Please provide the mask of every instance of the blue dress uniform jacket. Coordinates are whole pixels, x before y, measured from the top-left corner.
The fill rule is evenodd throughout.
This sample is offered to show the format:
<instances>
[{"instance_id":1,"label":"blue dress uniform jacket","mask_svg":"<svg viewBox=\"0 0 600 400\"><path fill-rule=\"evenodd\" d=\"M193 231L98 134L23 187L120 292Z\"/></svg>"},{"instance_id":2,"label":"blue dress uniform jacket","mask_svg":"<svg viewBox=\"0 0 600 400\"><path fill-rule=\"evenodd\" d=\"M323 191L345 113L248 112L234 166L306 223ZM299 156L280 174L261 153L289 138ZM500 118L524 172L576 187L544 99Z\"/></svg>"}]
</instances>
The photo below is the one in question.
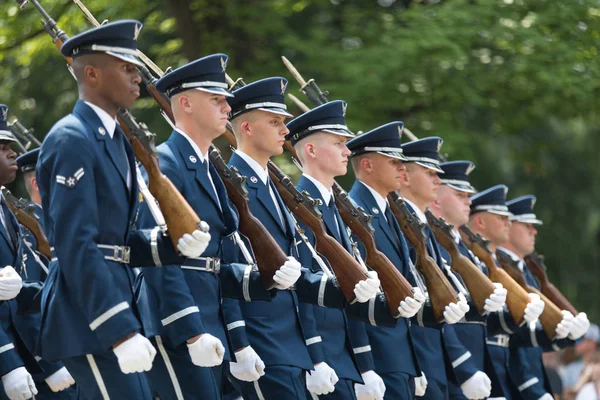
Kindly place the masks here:
<instances>
[{"instance_id":1,"label":"blue dress uniform jacket","mask_svg":"<svg viewBox=\"0 0 600 400\"><path fill-rule=\"evenodd\" d=\"M314 314L322 342L325 359L328 365L333 368L340 379L347 379L362 383L359 371L365 371L373 365L370 347L365 349L368 344L368 337L363 323L349 324L343 309L314 306ZM306 191L314 199L321 199L322 205L318 207L323 214L324 223L329 234L340 242L350 253L352 249L348 238L345 234L346 228L333 204L331 208L326 206L319 190L312 182L303 175L300 179L297 186L300 191ZM306 247L302 245L299 249L301 253L300 257L303 261L312 256ZM314 245L314 237L311 231L305 230L306 235L310 243ZM362 360L362 366L358 357L354 357L356 351ZM336 219L341 237L336 226ZM332 197L331 202L335 203Z\"/></svg>"},{"instance_id":2,"label":"blue dress uniform jacket","mask_svg":"<svg viewBox=\"0 0 600 400\"><path fill-rule=\"evenodd\" d=\"M201 257L214 257L222 260L218 274L198 270L200 259L184 259L175 265L165 262L163 268L143 268L143 279L146 284L138 282L141 292L140 299L148 298L148 308L143 311L143 322L147 336L165 336L174 347L199 334L208 333L220 339L226 349L225 359L230 360L230 352L221 305L221 298L228 296L242 297L243 289L244 272L248 266L236 263L238 250L234 240L238 222L236 214L228 199L224 185L214 167L210 163L210 172L217 194L212 188L206 169L198 159L195 151L188 140L179 131L174 131L168 140L157 148L161 170L171 181L202 220L210 226L211 241ZM272 295L266 290L258 273L252 273L249 277L248 286L248 294L254 298L268 300ZM148 227L154 225L154 220L147 206L141 207L139 219L142 226Z\"/></svg>"},{"instance_id":3,"label":"blue dress uniform jacket","mask_svg":"<svg viewBox=\"0 0 600 400\"><path fill-rule=\"evenodd\" d=\"M375 370L379 375L394 372L402 372L414 377L421 374L410 329L410 319L400 318L394 321L395 327L383 327L367 324L366 327L375 361ZM406 278L416 287L414 279L411 275L408 264L409 252L407 243L401 232L394 232L385 218L384 214L385 210L380 210L375 199L366 186L357 180L348 194L356 204L372 214L373 218L371 222L374 229L374 235L377 248L382 251ZM385 311L390 318L389 310L385 304ZM377 213L370 211L379 210ZM401 357L396 351L401 352Z\"/></svg>"},{"instance_id":4,"label":"blue dress uniform jacket","mask_svg":"<svg viewBox=\"0 0 600 400\"><path fill-rule=\"evenodd\" d=\"M247 302L242 300L224 299L223 308L234 350L250 345L254 348L267 367L273 365L282 365L293 366L306 370L313 370L313 363L307 348L306 337L303 330L298 298L294 290L276 290L276 294L270 302L260 301ZM230 165L236 167L240 174L250 178L246 183L250 208L253 215L259 219L285 253L291 255L296 255L294 224L284 204L269 179L266 186L249 164L235 152L230 159ZM283 218L283 223L276 209L269 191L269 185L274 194Z\"/></svg>"},{"instance_id":5,"label":"blue dress uniform jacket","mask_svg":"<svg viewBox=\"0 0 600 400\"><path fill-rule=\"evenodd\" d=\"M488 351L486 326L487 314L481 315L468 294L470 309L464 320L452 325L446 325L443 331L447 350L450 356L455 378L451 382L449 386L450 397L454 399L461 399L465 398L459 386L478 371L486 372L492 383L492 390L491 397L505 397L498 379L490 356ZM458 246L460 253L468 258L487 275L487 268L478 262L465 245L463 241L459 239ZM449 264L451 260L450 256L445 249L441 248L442 257ZM458 273L454 271L454 274L464 288L467 287Z\"/></svg>"},{"instance_id":6,"label":"blue dress uniform jacket","mask_svg":"<svg viewBox=\"0 0 600 400\"><path fill-rule=\"evenodd\" d=\"M49 265L49 275L43 289L41 334L38 346L39 354L45 359L51 361L88 354L105 353L117 341L132 332L140 331L141 327L135 308L132 289L134 278L132 270L123 262L108 260L109 255L98 246L129 246L131 252L129 264L133 266L152 265L150 231L133 229L138 206L138 190L134 154L118 125L112 140L95 111L82 101L78 101L72 113L56 123L42 144L37 169L37 178L43 204L44 224L49 242L54 248L55 256ZM163 258L178 259L169 237L158 237L156 246ZM131 175L131 188L126 187L128 169ZM121 259L114 249L110 252Z\"/></svg>"}]
</instances>

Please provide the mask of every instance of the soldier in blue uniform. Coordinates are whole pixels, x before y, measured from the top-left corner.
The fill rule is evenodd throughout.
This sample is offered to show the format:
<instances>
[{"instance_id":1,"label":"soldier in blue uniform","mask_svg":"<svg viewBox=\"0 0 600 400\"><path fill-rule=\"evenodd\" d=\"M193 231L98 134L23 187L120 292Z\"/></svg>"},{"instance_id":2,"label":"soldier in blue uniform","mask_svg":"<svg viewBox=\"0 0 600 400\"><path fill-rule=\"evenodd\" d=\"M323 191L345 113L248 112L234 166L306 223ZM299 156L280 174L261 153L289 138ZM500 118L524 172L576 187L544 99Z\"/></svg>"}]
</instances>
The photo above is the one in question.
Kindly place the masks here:
<instances>
[{"instance_id":1,"label":"soldier in blue uniform","mask_svg":"<svg viewBox=\"0 0 600 400\"><path fill-rule=\"evenodd\" d=\"M348 156L351 154L346 145L347 140L355 136L347 128L345 120L346 103L342 101L333 101L315 108L288 123L289 134L286 138L290 140L296 151L304 170L297 187L301 191L306 191L311 197L320 201L319 209L322 213L327 232L339 242L353 255L354 250L346 227L339 214L333 198L332 187L336 176L344 175L347 171ZM332 393L317 397L327 399L352 399L358 396L362 398L382 398L385 391L385 386L380 376L374 371L375 367L371 346L364 322L352 319L348 320L343 309L328 308L313 306L318 331L322 339L325 360L335 371L339 379ZM313 256L305 245L300 250L301 260L309 259ZM314 246L314 236L307 230L307 241ZM376 278L374 271L368 271L369 277ZM309 372L307 383L312 378ZM353 304L349 310L358 304Z\"/></svg>"},{"instance_id":2,"label":"soldier in blue uniform","mask_svg":"<svg viewBox=\"0 0 600 400\"><path fill-rule=\"evenodd\" d=\"M490 355L505 398L509 400L513 398L519 398L519 389L511 377L511 357L509 346L532 346L526 341L530 337L528 324L536 320L543 311L544 304L537 294L529 293L530 301L525 310L523 326L519 326L505 309L489 315L487 327L488 331L488 351ZM473 232L478 233L490 241L489 248L494 254L499 246L505 245L508 240L511 213L506 205L506 196L508 189L505 185L497 185L471 196L471 214L469 220L469 226ZM561 336L568 332L569 323L568 319L559 325L557 333Z\"/></svg>"},{"instance_id":3,"label":"soldier in blue uniform","mask_svg":"<svg viewBox=\"0 0 600 400\"><path fill-rule=\"evenodd\" d=\"M138 21L127 20L107 24L80 34L66 41L61 50L64 56L73 58L73 70L79 88L79 98L72 113L56 123L45 139L40 151L37 172L37 181L41 195L45 229L53 251L42 299L42 323L38 350L43 359L50 361L61 360L72 374L87 399L125 398L146 399L151 397L149 386L143 371L150 371L156 351L149 340L140 334L142 328L133 294L134 273L128 266L155 265L152 255L157 252L164 258L176 262L181 259L168 236L152 237L150 230L135 230L134 224L138 206L138 186L134 154L115 118L118 110L130 108L139 94L140 77L137 72L136 41L142 26ZM198 230L179 239L178 249L185 256L198 256L207 247L207 234Z\"/></svg>"},{"instance_id":4,"label":"soldier in blue uniform","mask_svg":"<svg viewBox=\"0 0 600 400\"><path fill-rule=\"evenodd\" d=\"M449 380L449 394L451 399L476 399L489 397L503 397L501 386L498 381L489 355L486 340L486 320L488 314L501 310L505 303L507 292L500 283L495 283L496 288L491 296L485 301L485 312L482 316L472 302L471 308L463 320L454 325L454 331L459 340L454 342L451 352L456 353L459 358L453 357L452 363L455 379ZM469 161L453 161L440 164L440 168L445 172L440 175L441 183L437 199L430 203L430 209L437 217L441 217L454 226L453 235L461 254L468 258L487 275L487 268L479 263L463 242L457 228L468 223L471 203L469 196L477 192L469 183L469 175L476 165ZM449 253L441 247L442 255L449 266L451 262ZM454 273L461 283L461 288L467 289L458 273ZM443 330L446 336L450 334L450 330ZM447 347L452 346L447 342ZM471 297L467 292L467 298Z\"/></svg>"},{"instance_id":5,"label":"soldier in blue uniform","mask_svg":"<svg viewBox=\"0 0 600 400\"><path fill-rule=\"evenodd\" d=\"M38 357L38 361L44 372L33 376L38 392L37 399L78 399L78 391L74 385L75 381L62 362L47 362ZM35 237L26 228L21 227L26 256L25 264L21 273L24 280L34 282L38 281L44 282L48 274L48 260L42 255L35 251L36 245ZM39 153L39 148L30 151L16 158L18 168L23 174L27 191L34 207L35 214L41 219L41 200L35 174ZM29 313L16 316L18 325L23 326L30 342L35 345L39 332L42 316L38 313Z\"/></svg>"},{"instance_id":6,"label":"soldier in blue uniform","mask_svg":"<svg viewBox=\"0 0 600 400\"><path fill-rule=\"evenodd\" d=\"M569 331L568 339L556 340L548 347L549 340L540 326L532 323L529 327L529 335L533 343L533 347L514 346L511 342L511 351L510 362L513 380L518 389L520 398L533 400L542 399L552 399L550 384L542 360L542 352L558 350L563 347L573 344L575 340L582 336L590 325L585 313L581 313L574 319ZM508 209L511 213L511 226L509 230L509 241L498 250L508 254L513 260L518 261L518 266L525 274L528 284L539 289L539 285L523 260L525 256L535 250L535 240L537 232L536 226L542 225L542 221L537 218L533 210L536 200L535 196L526 195L507 202ZM570 312L563 310L563 314L566 319L570 319ZM557 338L564 336L557 333Z\"/></svg>"},{"instance_id":7,"label":"soldier in blue uniform","mask_svg":"<svg viewBox=\"0 0 600 400\"><path fill-rule=\"evenodd\" d=\"M441 182L438 173L443 173L439 166L438 155L443 140L438 137L428 137L402 145L406 168L400 174L400 193L403 197L408 207L419 219L422 223L426 224L427 246L429 254L448 277L450 282L456 286L455 278L449 268L445 268L440 248L427 224L427 220L424 213L430 203L437 199L438 192ZM460 300L447 306L444 315L445 323L439 324L431 318L433 314L424 312L417 315L416 324L411 325L411 332L415 340L416 353L422 370L426 377L428 382L424 397L428 399L443 399L448 397L448 375L452 376L452 362L461 357L450 353L450 338L444 338L443 330L454 331L448 324L454 324L461 320L470 309L465 297L462 294ZM411 245L411 258L416 255ZM453 341L457 341L454 334Z\"/></svg>"},{"instance_id":8,"label":"soldier in blue uniform","mask_svg":"<svg viewBox=\"0 0 600 400\"><path fill-rule=\"evenodd\" d=\"M318 382L327 382L332 370L319 355L323 354L311 308L306 303L318 303L318 293L324 274L312 274L309 268L304 268L302 277L296 284L296 290L277 290L277 294L269 304L262 301L244 302L228 299L224 300L227 322L239 326L230 331L236 352L237 363L231 363L231 372L241 389L244 398L255 399L263 398L284 399L305 398L305 371L311 371L311 375L322 374ZM288 262L298 263L297 259L298 253L296 239L296 223L268 177L267 164L270 157L282 153L284 140L289 131L285 125L285 118L293 116L286 111L284 99L288 81L283 78L275 77L261 80L245 86L234 92L235 97L228 100L232 108L231 119L238 146L230 161L230 165L249 178L248 183L251 213L262 222L283 250L290 255ZM356 296L364 301L374 296L379 282L361 281L355 289ZM250 354L250 360L260 358L266 365L266 375L258 379L244 353ZM327 289L329 299L333 288L332 281L325 276ZM337 290L337 304L343 304L341 291ZM319 393L325 392L325 388L315 388ZM254 378L249 384L247 378ZM239 361L244 354L244 362Z\"/></svg>"},{"instance_id":9,"label":"soldier in blue uniform","mask_svg":"<svg viewBox=\"0 0 600 400\"><path fill-rule=\"evenodd\" d=\"M349 141L348 148L352 151L351 160L356 180L349 194L355 203L373 216L372 225L377 246L410 282L414 287L414 298L407 298L400 306L399 311L402 318L393 321L392 327L371 323L366 327L375 362L375 372L381 376L386 386L385 399L415 398L415 380L420 381L421 372L410 328L410 320L421 308L425 300L424 291L419 288L418 274L411 264L408 245L395 217L392 213L386 197L389 192L400 189L399 176L405 168L401 145L403 122L392 122L372 130Z\"/></svg>"},{"instance_id":10,"label":"soldier in blue uniform","mask_svg":"<svg viewBox=\"0 0 600 400\"><path fill-rule=\"evenodd\" d=\"M169 178L199 216L210 228L210 242L202 257L188 258L176 266L168 265L161 269L147 268L143 273L150 301L145 320L148 336L154 336L160 355L150 374L155 391L164 399L220 399L224 373L222 363L232 359L227 329L234 329L237 324L233 323L227 326L223 315L222 298L229 296L251 300L270 300L274 294L265 290L259 271L254 271L252 259L239 261L240 248L246 244L237 231L238 217L228 198L223 182L207 156L211 143L224 132L231 109L226 100L232 96L227 89L225 74L228 58L225 54L215 54L194 61L166 74L156 83L156 87L170 97L176 127L169 139L158 147L161 171ZM293 263L287 263L276 272L282 288L291 287L301 272ZM154 218L149 208L143 207L140 213L140 223L146 226L154 225Z\"/></svg>"}]
</instances>

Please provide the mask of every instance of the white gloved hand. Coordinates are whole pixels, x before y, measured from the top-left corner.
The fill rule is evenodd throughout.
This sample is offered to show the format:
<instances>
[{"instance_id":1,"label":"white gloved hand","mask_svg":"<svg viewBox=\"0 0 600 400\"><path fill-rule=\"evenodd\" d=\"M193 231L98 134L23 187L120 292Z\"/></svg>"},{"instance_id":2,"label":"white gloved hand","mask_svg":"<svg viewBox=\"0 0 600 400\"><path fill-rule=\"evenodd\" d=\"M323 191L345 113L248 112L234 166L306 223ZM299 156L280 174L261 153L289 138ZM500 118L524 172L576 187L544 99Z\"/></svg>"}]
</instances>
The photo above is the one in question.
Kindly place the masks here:
<instances>
[{"instance_id":1,"label":"white gloved hand","mask_svg":"<svg viewBox=\"0 0 600 400\"><path fill-rule=\"evenodd\" d=\"M489 397L491 393L491 381L489 377L483 371L478 371L461 385L461 389L463 393L468 399L473 400L483 399Z\"/></svg>"},{"instance_id":2,"label":"white gloved hand","mask_svg":"<svg viewBox=\"0 0 600 400\"><path fill-rule=\"evenodd\" d=\"M470 308L463 294L460 293L458 302L447 305L443 314L446 323L450 324L454 324L460 321L469 310Z\"/></svg>"},{"instance_id":3,"label":"white gloved hand","mask_svg":"<svg viewBox=\"0 0 600 400\"><path fill-rule=\"evenodd\" d=\"M507 294L507 290L503 287L504 286L500 283L493 282L495 287L494 291L485 301L484 310L489 313L500 311L503 307L506 301Z\"/></svg>"},{"instance_id":4,"label":"white gloved hand","mask_svg":"<svg viewBox=\"0 0 600 400\"><path fill-rule=\"evenodd\" d=\"M308 391L309 391L318 395L323 395L331 393L335 390L335 385L339 379L334 370L325 362L322 362L315 365L315 371L308 371L306 378L306 384Z\"/></svg>"},{"instance_id":5,"label":"white gloved hand","mask_svg":"<svg viewBox=\"0 0 600 400\"><path fill-rule=\"evenodd\" d=\"M355 285L354 292L356 299L359 303L364 303L368 301L376 295L379 291L380 283L377 272L373 271L367 271L367 279L359 282Z\"/></svg>"},{"instance_id":6,"label":"white gloved hand","mask_svg":"<svg viewBox=\"0 0 600 400\"><path fill-rule=\"evenodd\" d=\"M279 289L284 290L294 285L301 275L301 265L295 258L290 256L286 262L274 273L273 279L276 283L276 288Z\"/></svg>"},{"instance_id":7,"label":"white gloved hand","mask_svg":"<svg viewBox=\"0 0 600 400\"><path fill-rule=\"evenodd\" d=\"M251 346L249 346L236 352L235 355L237 362L230 362L230 372L238 380L249 382L257 381L260 377L264 375L265 364Z\"/></svg>"},{"instance_id":8,"label":"white gloved hand","mask_svg":"<svg viewBox=\"0 0 600 400\"><path fill-rule=\"evenodd\" d=\"M425 395L427 388L428 382L426 376L424 372L421 372L422 375L414 378L415 380L415 393L416 397L421 397Z\"/></svg>"},{"instance_id":9,"label":"white gloved hand","mask_svg":"<svg viewBox=\"0 0 600 400\"><path fill-rule=\"evenodd\" d=\"M538 400L554 400L554 398L551 394L547 393L545 393L545 394L541 396Z\"/></svg>"},{"instance_id":10,"label":"white gloved hand","mask_svg":"<svg viewBox=\"0 0 600 400\"><path fill-rule=\"evenodd\" d=\"M555 334L557 339L562 339L566 338L571 330L573 323L575 317L574 317L572 313L566 310L561 310L563 317L561 321L557 326L555 330Z\"/></svg>"},{"instance_id":11,"label":"white gloved hand","mask_svg":"<svg viewBox=\"0 0 600 400\"><path fill-rule=\"evenodd\" d=\"M580 312L574 319L569 335L569 339L576 340L583 336L588 330L590 326L590 323L585 312Z\"/></svg>"},{"instance_id":12,"label":"white gloved hand","mask_svg":"<svg viewBox=\"0 0 600 400\"><path fill-rule=\"evenodd\" d=\"M225 348L219 339L209 334L206 333L201 335L195 342L186 344L193 364L202 367L211 367L219 365L223 362L223 358L225 353Z\"/></svg>"},{"instance_id":13,"label":"white gloved hand","mask_svg":"<svg viewBox=\"0 0 600 400\"><path fill-rule=\"evenodd\" d=\"M528 323L532 322L538 319L544 309L545 303L541 300L540 296L534 293L528 293L529 298L530 296L530 301L527 305L525 309L524 320Z\"/></svg>"},{"instance_id":14,"label":"white gloved hand","mask_svg":"<svg viewBox=\"0 0 600 400\"><path fill-rule=\"evenodd\" d=\"M0 270L0 300L9 300L15 298L19 293L22 287L22 280L20 276L14 269L12 266L7 266Z\"/></svg>"},{"instance_id":15,"label":"white gloved hand","mask_svg":"<svg viewBox=\"0 0 600 400\"><path fill-rule=\"evenodd\" d=\"M401 317L410 318L417 314L425 302L426 300L425 296L419 287L413 287L413 297L407 296L400 304L398 308Z\"/></svg>"},{"instance_id":16,"label":"white gloved hand","mask_svg":"<svg viewBox=\"0 0 600 400\"><path fill-rule=\"evenodd\" d=\"M35 384L32 377L24 367L19 367L2 376L2 383L6 394L10 400L24 400L29 399L38 394Z\"/></svg>"},{"instance_id":17,"label":"white gloved hand","mask_svg":"<svg viewBox=\"0 0 600 400\"><path fill-rule=\"evenodd\" d=\"M63 390L75 384L75 380L74 379L66 368L67 367L63 367L54 373L46 378L45 380L50 389L54 392L58 392Z\"/></svg>"},{"instance_id":18,"label":"white gloved hand","mask_svg":"<svg viewBox=\"0 0 600 400\"><path fill-rule=\"evenodd\" d=\"M200 230L196 230L190 234L186 233L179 239L177 247L181 254L189 258L195 258L200 257L207 247L210 241L211 237L210 233L201 231Z\"/></svg>"},{"instance_id":19,"label":"white gloved hand","mask_svg":"<svg viewBox=\"0 0 600 400\"><path fill-rule=\"evenodd\" d=\"M373 371L370 370L366 372L361 374L364 384L355 383L354 387L357 400L383 400L386 388L386 387L381 377Z\"/></svg>"},{"instance_id":20,"label":"white gloved hand","mask_svg":"<svg viewBox=\"0 0 600 400\"><path fill-rule=\"evenodd\" d=\"M153 360L156 354L156 350L148 339L137 332L136 334L113 349L114 352L117 357L119 366L122 372L126 374L131 373L149 371L152 367Z\"/></svg>"}]
</instances>

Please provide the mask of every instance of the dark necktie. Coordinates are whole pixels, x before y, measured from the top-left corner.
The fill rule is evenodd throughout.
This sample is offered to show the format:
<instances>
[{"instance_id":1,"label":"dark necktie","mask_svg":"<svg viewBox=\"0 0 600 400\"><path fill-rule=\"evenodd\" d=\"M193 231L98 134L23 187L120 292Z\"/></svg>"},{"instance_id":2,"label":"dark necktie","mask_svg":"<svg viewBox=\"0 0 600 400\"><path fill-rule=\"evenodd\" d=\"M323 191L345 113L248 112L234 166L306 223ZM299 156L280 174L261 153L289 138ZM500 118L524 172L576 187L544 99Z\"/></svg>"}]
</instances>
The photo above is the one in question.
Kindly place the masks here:
<instances>
[{"instance_id":1,"label":"dark necktie","mask_svg":"<svg viewBox=\"0 0 600 400\"><path fill-rule=\"evenodd\" d=\"M124 141L124 134L120 127L117 124L113 138L114 144L116 148L116 152L119 168L124 174L127 185L129 190L128 176L131 177L130 168Z\"/></svg>"}]
</instances>

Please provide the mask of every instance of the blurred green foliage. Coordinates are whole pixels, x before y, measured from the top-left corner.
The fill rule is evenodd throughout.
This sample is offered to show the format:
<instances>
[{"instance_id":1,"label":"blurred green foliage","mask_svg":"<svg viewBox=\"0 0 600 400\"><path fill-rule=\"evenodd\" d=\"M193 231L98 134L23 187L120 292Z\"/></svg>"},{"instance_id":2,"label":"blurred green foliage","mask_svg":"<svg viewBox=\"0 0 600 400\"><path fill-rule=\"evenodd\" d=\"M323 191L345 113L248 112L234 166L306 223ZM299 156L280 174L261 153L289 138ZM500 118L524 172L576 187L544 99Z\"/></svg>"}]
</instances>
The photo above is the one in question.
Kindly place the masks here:
<instances>
[{"instance_id":1,"label":"blurred green foliage","mask_svg":"<svg viewBox=\"0 0 600 400\"><path fill-rule=\"evenodd\" d=\"M365 131L393 120L401 120L419 137L435 135L445 138L443 150L452 159L471 159L478 164L471 178L479 190L501 182L510 186L509 198L529 193L538 195L537 213L546 223L540 229L538 250L546 255L551 279L580 308L599 321L600 259L600 194L597 150L600 144L598 43L600 36L600 3L596 0L553 1L549 0L435 0L423 1L401 0L232 0L221 3L207 0L131 0L126 2L84 1L99 21L127 18L139 19L145 24L138 44L160 67L176 67L192 59L215 52L226 52L231 58L228 72L234 79L242 75L247 82L277 74L289 78L292 93L298 94L296 83L280 61L282 54L289 58L306 78L315 78L323 90L331 91L330 99L344 99L349 103L347 121L354 131ZM42 137L57 119L68 113L77 97L76 87L63 60L40 25L39 16L32 4L20 11L15 1L3 0L0 15L0 90L12 113ZM69 36L91 27L77 7L69 0L39 0ZM158 134L159 143L168 137L170 130L150 97L138 100L133 113ZM297 172L287 158L278 159L288 173ZM340 180L347 188L352 182L351 173Z\"/></svg>"}]
</instances>

